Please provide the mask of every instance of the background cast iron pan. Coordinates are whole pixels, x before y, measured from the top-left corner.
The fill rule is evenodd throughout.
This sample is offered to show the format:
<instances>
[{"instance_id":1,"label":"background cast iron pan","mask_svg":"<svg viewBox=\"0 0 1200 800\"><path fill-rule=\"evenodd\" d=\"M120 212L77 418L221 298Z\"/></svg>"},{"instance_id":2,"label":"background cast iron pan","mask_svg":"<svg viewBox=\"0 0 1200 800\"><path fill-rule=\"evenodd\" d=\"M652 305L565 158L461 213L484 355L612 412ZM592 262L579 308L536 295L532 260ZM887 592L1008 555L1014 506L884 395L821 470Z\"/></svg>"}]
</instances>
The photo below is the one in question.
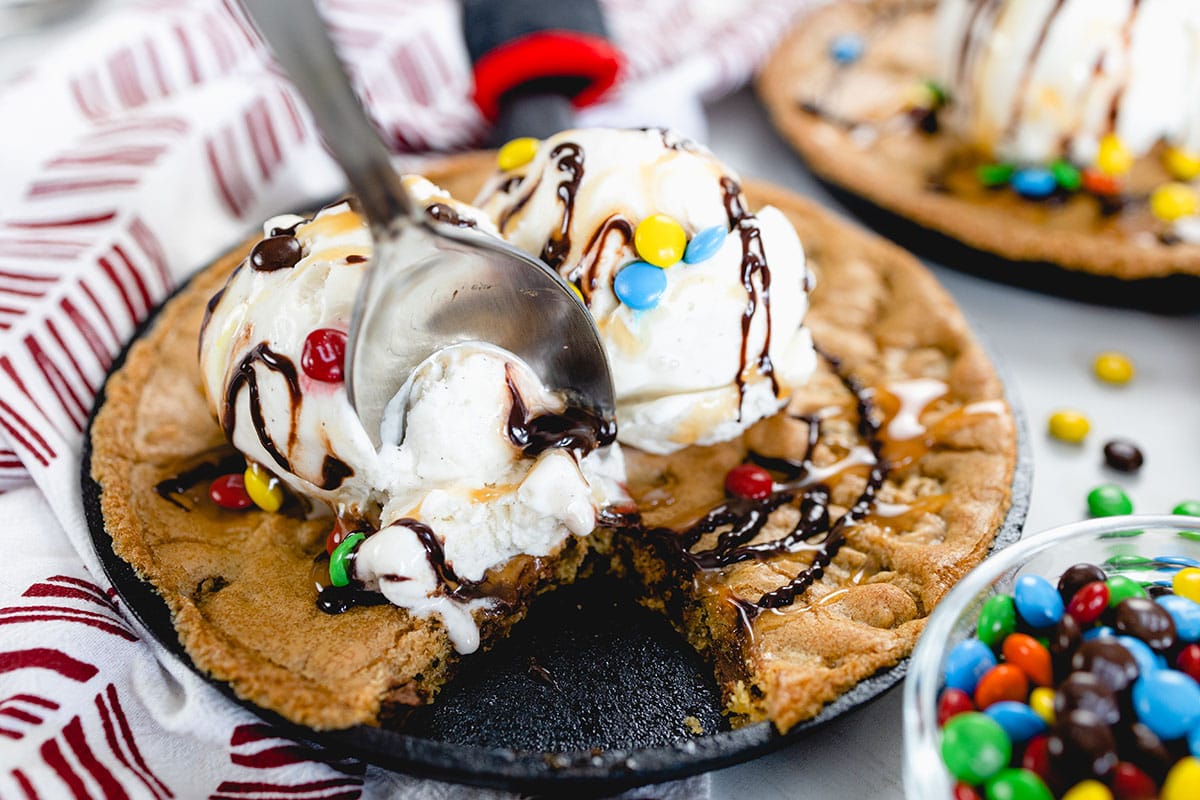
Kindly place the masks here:
<instances>
[{"instance_id":1,"label":"background cast iron pan","mask_svg":"<svg viewBox=\"0 0 1200 800\"><path fill-rule=\"evenodd\" d=\"M1050 262L1010 260L993 253L974 248L938 230L926 227L824 178L810 169L810 174L840 203L875 231L920 257L957 270L1001 283L1071 299L1109 306L1131 308L1166 314L1187 314L1200 310L1200 276L1181 273L1162 277L1131 280L1068 269Z\"/></svg>"},{"instance_id":2,"label":"background cast iron pan","mask_svg":"<svg viewBox=\"0 0 1200 800\"><path fill-rule=\"evenodd\" d=\"M710 669L660 615L638 606L629 587L602 579L562 589L540 598L509 638L488 652L470 657L433 705L420 711L401 732L363 725L340 731L313 731L236 697L230 685L212 678L194 665L179 642L164 600L114 552L100 509L100 487L91 477L91 422L107 395L102 386L90 417L82 455L82 498L92 540L107 575L127 607L165 648L226 695L289 735L383 767L444 780L526 792L565 791L582 796L612 793L632 787L677 779L746 761L795 741L824 724L876 698L903 679L909 660L875 673L826 706L819 715L781 735L767 721L732 730L721 713L721 696ZM1010 509L995 537L993 552L1020 539L1031 493L1032 465L1026 418L1010 392L1008 399L1016 417L1018 450ZM132 338L112 366L110 374L123 366L130 345L154 322L161 304ZM700 736L690 733L683 721L692 715L704 729Z\"/></svg>"}]
</instances>

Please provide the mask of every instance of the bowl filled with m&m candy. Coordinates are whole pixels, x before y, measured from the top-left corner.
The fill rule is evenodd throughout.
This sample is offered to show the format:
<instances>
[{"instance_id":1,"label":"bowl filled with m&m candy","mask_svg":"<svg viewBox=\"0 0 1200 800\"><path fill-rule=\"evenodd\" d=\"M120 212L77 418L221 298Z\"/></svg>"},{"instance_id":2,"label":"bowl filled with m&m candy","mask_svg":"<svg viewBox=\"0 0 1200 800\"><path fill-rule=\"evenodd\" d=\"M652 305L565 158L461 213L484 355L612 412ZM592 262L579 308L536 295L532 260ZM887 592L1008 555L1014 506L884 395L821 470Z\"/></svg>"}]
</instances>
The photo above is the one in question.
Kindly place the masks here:
<instances>
[{"instance_id":1,"label":"bowl filled with m&m candy","mask_svg":"<svg viewBox=\"0 0 1200 800\"><path fill-rule=\"evenodd\" d=\"M912 656L904 691L905 787L909 800L1197 800L1200 796L1200 517L1164 516L1113 516L1071 524L1028 537L985 561L949 592L932 615Z\"/></svg>"}]
</instances>

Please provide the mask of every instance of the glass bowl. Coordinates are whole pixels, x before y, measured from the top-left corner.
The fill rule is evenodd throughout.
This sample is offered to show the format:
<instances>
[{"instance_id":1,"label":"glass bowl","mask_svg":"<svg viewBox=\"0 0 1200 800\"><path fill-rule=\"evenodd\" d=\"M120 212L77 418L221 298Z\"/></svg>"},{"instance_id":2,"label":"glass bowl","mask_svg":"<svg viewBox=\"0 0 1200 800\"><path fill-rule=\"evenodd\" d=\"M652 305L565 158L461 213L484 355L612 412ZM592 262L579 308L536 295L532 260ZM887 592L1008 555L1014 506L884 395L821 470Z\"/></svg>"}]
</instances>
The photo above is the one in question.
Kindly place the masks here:
<instances>
[{"instance_id":1,"label":"glass bowl","mask_svg":"<svg viewBox=\"0 0 1200 800\"><path fill-rule=\"evenodd\" d=\"M1108 517L1068 524L1025 538L985 560L958 583L935 608L914 651L903 689L904 762L903 766L905 793L909 800L950 800L953 796L953 780L940 757L940 730L937 723L937 701L942 682L945 658L955 644L975 634L976 622L983 603L992 593L1011 593L1018 577L1028 574L1042 575L1056 585L1060 573L1076 563L1089 562L1103 567L1110 575L1122 574L1140 582L1168 582L1180 566L1155 560L1160 557L1182 557L1200 560L1200 517L1169 515Z\"/></svg>"}]
</instances>

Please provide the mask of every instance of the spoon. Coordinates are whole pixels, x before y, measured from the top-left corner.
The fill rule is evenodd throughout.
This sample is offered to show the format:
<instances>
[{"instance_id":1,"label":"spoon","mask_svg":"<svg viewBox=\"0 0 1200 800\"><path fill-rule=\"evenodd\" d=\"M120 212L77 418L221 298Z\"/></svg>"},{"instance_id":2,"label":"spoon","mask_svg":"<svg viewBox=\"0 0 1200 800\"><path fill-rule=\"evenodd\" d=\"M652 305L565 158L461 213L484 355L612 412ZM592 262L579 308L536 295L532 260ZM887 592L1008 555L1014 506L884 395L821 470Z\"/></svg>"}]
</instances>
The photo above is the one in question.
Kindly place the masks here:
<instances>
[{"instance_id":1,"label":"spoon","mask_svg":"<svg viewBox=\"0 0 1200 800\"><path fill-rule=\"evenodd\" d=\"M242 0L244 7L305 100L329 150L344 173L373 234L373 254L354 304L346 352L346 383L351 404L377 448L385 410L416 366L440 349L463 342L482 341L506 349L527 362L549 390L561 392L569 404L592 413L611 426L615 412L611 374L593 317L565 281L543 262L446 214L448 221L435 220L411 199L389 162L387 149L356 99L312 0L282 3L277 0Z\"/></svg>"}]
</instances>

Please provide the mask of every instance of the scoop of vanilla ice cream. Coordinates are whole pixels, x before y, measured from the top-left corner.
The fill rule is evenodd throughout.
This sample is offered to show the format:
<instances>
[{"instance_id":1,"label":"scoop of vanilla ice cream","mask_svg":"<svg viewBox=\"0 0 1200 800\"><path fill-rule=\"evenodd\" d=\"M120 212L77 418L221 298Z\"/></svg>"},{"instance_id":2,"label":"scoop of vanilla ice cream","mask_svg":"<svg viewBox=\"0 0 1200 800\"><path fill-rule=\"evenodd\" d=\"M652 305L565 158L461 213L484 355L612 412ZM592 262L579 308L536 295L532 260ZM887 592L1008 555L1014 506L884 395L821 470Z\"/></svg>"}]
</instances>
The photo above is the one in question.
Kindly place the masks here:
<instances>
[{"instance_id":1,"label":"scoop of vanilla ice cream","mask_svg":"<svg viewBox=\"0 0 1200 800\"><path fill-rule=\"evenodd\" d=\"M489 600L455 593L431 560L431 547L439 551L455 581L476 582L517 555L547 556L570 535L588 535L596 524L597 509L623 501L624 467L617 447L592 449L598 442L532 450L513 434L566 409L565 399L547 389L528 365L512 353L484 343L467 343L440 350L419 366L390 406L381 447L376 451L349 401L344 383L328 364L338 367L353 304L371 254L371 238L364 222L347 201L324 208L311 219L278 217L264 225L265 237L211 302L200 336L201 374L211 407L235 448L270 471L294 492L326 503L352 529L371 531L352 561L354 578L417 615L440 614L456 647L465 653L478 647L478 631L471 613ZM441 220L449 214L494 234L496 229L478 210L456 201L422 178L404 179L413 197ZM426 542L417 536L423 525L431 532Z\"/></svg>"},{"instance_id":2,"label":"scoop of vanilla ice cream","mask_svg":"<svg viewBox=\"0 0 1200 800\"><path fill-rule=\"evenodd\" d=\"M952 97L949 125L993 157L1019 163L1045 163L1064 156L1084 165L1094 163L1102 137L1114 132L1135 157L1144 155L1160 141L1194 152L1200 150L1200 103L1196 103L1196 87L1200 85L1200 5L1190 0L941 0L938 11L939 78Z\"/></svg>"},{"instance_id":3,"label":"scoop of vanilla ice cream","mask_svg":"<svg viewBox=\"0 0 1200 800\"><path fill-rule=\"evenodd\" d=\"M784 215L770 206L748 214L734 173L703 148L668 130L568 130L542 141L531 162L495 176L475 200L510 243L542 257L579 290L595 317L612 367L620 442L656 453L669 453L691 444L709 444L733 438L756 421L777 412L785 403L789 387L804 383L815 367L815 354L804 322L810 278L799 239ZM638 224L654 214L665 214L681 225L689 240L699 232L718 227L723 236L714 254L696 263L677 263L666 268L666 288L655 307L638 311L622 303L614 289L615 276L639 257L633 240Z\"/></svg>"}]
</instances>

